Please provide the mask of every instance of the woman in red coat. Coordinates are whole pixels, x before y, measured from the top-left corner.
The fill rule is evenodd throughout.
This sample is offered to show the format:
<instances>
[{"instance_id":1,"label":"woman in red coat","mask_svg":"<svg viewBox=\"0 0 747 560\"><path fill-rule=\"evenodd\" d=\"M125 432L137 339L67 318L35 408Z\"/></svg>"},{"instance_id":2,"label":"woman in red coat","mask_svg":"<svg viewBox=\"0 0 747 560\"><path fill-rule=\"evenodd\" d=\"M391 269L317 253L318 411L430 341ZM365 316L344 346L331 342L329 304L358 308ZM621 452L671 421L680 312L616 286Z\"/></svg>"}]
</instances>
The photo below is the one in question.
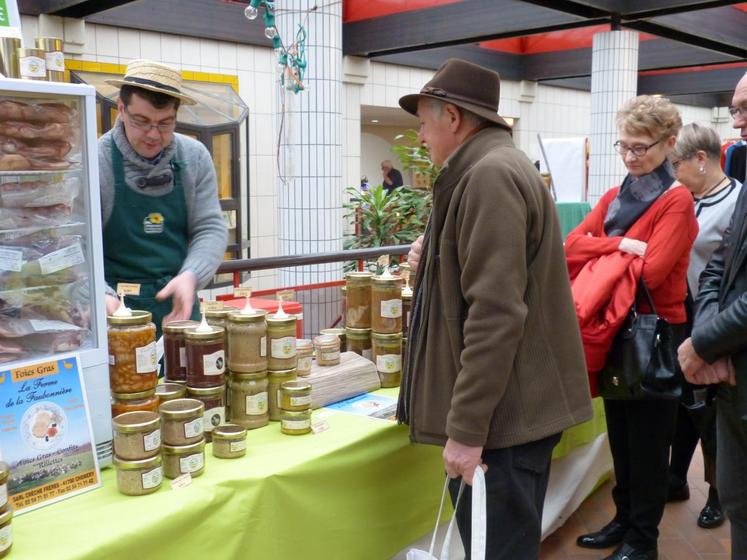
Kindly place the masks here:
<instances>
[{"instance_id":1,"label":"woman in red coat","mask_svg":"<svg viewBox=\"0 0 747 560\"><path fill-rule=\"evenodd\" d=\"M589 307L589 302L577 299L576 304L584 340L595 340L594 352L609 347L632 302L638 277L642 278L651 294L657 313L672 324L675 335L675 349L686 334L686 277L691 246L697 234L697 222L694 215L692 197L687 189L675 181L673 169L667 159L675 144L677 134L682 124L678 111L668 99L640 95L626 103L617 114L619 140L614 144L628 171L621 185L608 191L582 223L569 234L565 247L573 281L583 278L585 286L574 290L574 297L583 293L601 299L590 306L603 321L582 321L581 310ZM616 481L612 494L616 507L615 518L599 531L578 537L577 545L590 548L618 547L605 560L649 560L657 558L658 527L667 497L669 451L674 431L678 402L674 400L604 400ZM592 377L592 363L600 360L586 349ZM610 293L599 293L598 285L606 280ZM609 283L610 274L620 274L619 282Z\"/></svg>"}]
</instances>

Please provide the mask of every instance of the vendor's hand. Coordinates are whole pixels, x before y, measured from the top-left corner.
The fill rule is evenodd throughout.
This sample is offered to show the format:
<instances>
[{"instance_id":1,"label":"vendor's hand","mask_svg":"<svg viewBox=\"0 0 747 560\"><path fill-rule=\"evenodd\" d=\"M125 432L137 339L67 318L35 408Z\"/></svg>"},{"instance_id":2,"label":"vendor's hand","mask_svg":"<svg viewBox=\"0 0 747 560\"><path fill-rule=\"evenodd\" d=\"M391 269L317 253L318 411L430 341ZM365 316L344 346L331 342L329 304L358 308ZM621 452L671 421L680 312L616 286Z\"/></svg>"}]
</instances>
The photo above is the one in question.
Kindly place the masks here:
<instances>
[{"instance_id":1,"label":"vendor's hand","mask_svg":"<svg viewBox=\"0 0 747 560\"><path fill-rule=\"evenodd\" d=\"M409 252L407 257L407 261L411 269L411 273L414 274L416 273L420 260L422 252L422 247L424 238L421 234L412 244Z\"/></svg>"},{"instance_id":2,"label":"vendor's hand","mask_svg":"<svg viewBox=\"0 0 747 560\"><path fill-rule=\"evenodd\" d=\"M644 257L647 247L647 243L639 240L628 238L623 238L620 243L618 247L620 251L639 256L640 257Z\"/></svg>"},{"instance_id":3,"label":"vendor's hand","mask_svg":"<svg viewBox=\"0 0 747 560\"><path fill-rule=\"evenodd\" d=\"M712 364L712 370L717 380L716 383L728 383L734 387L736 384L736 379L735 372L732 361L729 357L725 357L718 360Z\"/></svg>"},{"instance_id":4,"label":"vendor's hand","mask_svg":"<svg viewBox=\"0 0 747 560\"><path fill-rule=\"evenodd\" d=\"M174 277L162 290L155 295L157 300L165 300L170 297L172 300L172 311L163 320L164 324L174 321L181 320L185 320L191 317L197 283L197 277L192 271L186 271Z\"/></svg>"},{"instance_id":5,"label":"vendor's hand","mask_svg":"<svg viewBox=\"0 0 747 560\"><path fill-rule=\"evenodd\" d=\"M117 298L108 294L105 297L105 306L107 315L111 315L118 309L121 301Z\"/></svg>"},{"instance_id":6,"label":"vendor's hand","mask_svg":"<svg viewBox=\"0 0 747 560\"><path fill-rule=\"evenodd\" d=\"M689 337L678 347L678 358L679 364L687 381L694 384L706 384L702 381L703 377L700 372L706 368L710 369L710 365L698 355L693 346L691 337Z\"/></svg>"},{"instance_id":7,"label":"vendor's hand","mask_svg":"<svg viewBox=\"0 0 747 560\"><path fill-rule=\"evenodd\" d=\"M468 485L472 485L473 474L477 466L481 466L486 473L488 467L482 463L481 456L483 451L483 447L474 447L465 445L449 438L443 452L444 465L448 478L458 478L460 475Z\"/></svg>"}]
</instances>

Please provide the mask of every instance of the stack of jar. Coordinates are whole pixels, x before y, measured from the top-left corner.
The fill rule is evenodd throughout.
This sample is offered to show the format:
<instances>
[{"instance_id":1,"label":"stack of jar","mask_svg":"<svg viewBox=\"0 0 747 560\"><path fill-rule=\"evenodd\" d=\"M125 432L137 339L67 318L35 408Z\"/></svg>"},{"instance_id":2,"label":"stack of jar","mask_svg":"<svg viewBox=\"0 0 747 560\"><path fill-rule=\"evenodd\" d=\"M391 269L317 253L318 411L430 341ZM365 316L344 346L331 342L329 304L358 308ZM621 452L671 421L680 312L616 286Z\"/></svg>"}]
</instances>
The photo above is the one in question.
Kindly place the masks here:
<instances>
[{"instance_id":1,"label":"stack of jar","mask_svg":"<svg viewBox=\"0 0 747 560\"><path fill-rule=\"evenodd\" d=\"M145 495L156 491L161 487L163 476L161 454L161 423L158 413L149 411L130 411L117 416L112 420L114 436L113 440L114 452L113 464L116 470L117 486L120 492L127 495Z\"/></svg>"},{"instance_id":2,"label":"stack of jar","mask_svg":"<svg viewBox=\"0 0 747 560\"><path fill-rule=\"evenodd\" d=\"M278 312L267 317L267 330L266 351L268 363L268 401L269 421L281 421L280 396L280 388L283 383L296 380L297 376L298 357L296 339L297 320L295 316L288 315L280 310Z\"/></svg>"},{"instance_id":3,"label":"stack of jar","mask_svg":"<svg viewBox=\"0 0 747 560\"><path fill-rule=\"evenodd\" d=\"M190 398L168 400L159 407L163 442L162 451L163 473L167 478L173 479L185 474L196 477L204 473L205 457L204 450L206 441L204 436L205 406L202 401Z\"/></svg>"},{"instance_id":4,"label":"stack of jar","mask_svg":"<svg viewBox=\"0 0 747 560\"><path fill-rule=\"evenodd\" d=\"M309 382L301 380L283 382L278 392L277 398L280 410L281 432L287 435L302 435L311 432L311 406L312 402L311 393L312 387Z\"/></svg>"},{"instance_id":5,"label":"stack of jar","mask_svg":"<svg viewBox=\"0 0 747 560\"><path fill-rule=\"evenodd\" d=\"M351 272L346 275L345 298L345 326L347 349L360 355L370 360L373 358L371 348L371 292L372 274L368 272Z\"/></svg>"},{"instance_id":6,"label":"stack of jar","mask_svg":"<svg viewBox=\"0 0 747 560\"><path fill-rule=\"evenodd\" d=\"M0 558L7 556L10 552L13 542L11 523L13 515L13 510L8 501L8 494L7 485L10 473L10 469L7 463L0 461Z\"/></svg>"}]
</instances>

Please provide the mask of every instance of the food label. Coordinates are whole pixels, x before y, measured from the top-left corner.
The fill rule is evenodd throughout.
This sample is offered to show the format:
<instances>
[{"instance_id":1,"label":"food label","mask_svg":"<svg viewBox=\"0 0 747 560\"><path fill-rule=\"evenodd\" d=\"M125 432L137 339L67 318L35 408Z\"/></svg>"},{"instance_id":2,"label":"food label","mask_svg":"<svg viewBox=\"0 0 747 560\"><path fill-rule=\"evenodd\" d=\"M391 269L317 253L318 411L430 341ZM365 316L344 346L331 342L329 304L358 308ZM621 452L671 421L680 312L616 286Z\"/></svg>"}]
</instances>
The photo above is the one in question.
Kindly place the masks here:
<instances>
[{"instance_id":1,"label":"food label","mask_svg":"<svg viewBox=\"0 0 747 560\"><path fill-rule=\"evenodd\" d=\"M219 350L213 353L203 356L203 371L205 376L220 375L225 372L225 354L224 350Z\"/></svg>"},{"instance_id":2,"label":"food label","mask_svg":"<svg viewBox=\"0 0 747 560\"><path fill-rule=\"evenodd\" d=\"M298 359L297 371L307 371L311 370L312 364L312 357L304 357Z\"/></svg>"},{"instance_id":3,"label":"food label","mask_svg":"<svg viewBox=\"0 0 747 560\"><path fill-rule=\"evenodd\" d=\"M203 419L205 419L203 423L205 432L212 432L213 429L218 426L225 423L225 409L224 405L219 407L215 407L205 411Z\"/></svg>"},{"instance_id":4,"label":"food label","mask_svg":"<svg viewBox=\"0 0 747 560\"><path fill-rule=\"evenodd\" d=\"M330 351L328 352L321 352L321 356L320 356L322 361L329 361L338 360L340 357L340 351Z\"/></svg>"},{"instance_id":5,"label":"food label","mask_svg":"<svg viewBox=\"0 0 747 560\"><path fill-rule=\"evenodd\" d=\"M204 301L201 305L201 311L204 312L214 311L218 311L223 310L224 306L223 302L219 301Z\"/></svg>"},{"instance_id":6,"label":"food label","mask_svg":"<svg viewBox=\"0 0 747 560\"><path fill-rule=\"evenodd\" d=\"M161 444L161 433L160 429L157 429L152 432L143 436L144 451L151 451L159 448Z\"/></svg>"},{"instance_id":7,"label":"food label","mask_svg":"<svg viewBox=\"0 0 747 560\"><path fill-rule=\"evenodd\" d=\"M243 297L244 298L249 298L251 297L252 289L248 287L237 287L239 288L234 288L234 297L239 298Z\"/></svg>"},{"instance_id":8,"label":"food label","mask_svg":"<svg viewBox=\"0 0 747 560\"><path fill-rule=\"evenodd\" d=\"M185 473L192 473L197 471L201 469L204 465L204 453L200 452L186 457L180 458L180 472Z\"/></svg>"},{"instance_id":9,"label":"food label","mask_svg":"<svg viewBox=\"0 0 747 560\"><path fill-rule=\"evenodd\" d=\"M325 431L329 430L329 423L325 420L319 420L312 423L312 432L315 434L323 433Z\"/></svg>"},{"instance_id":10,"label":"food label","mask_svg":"<svg viewBox=\"0 0 747 560\"><path fill-rule=\"evenodd\" d=\"M3 552L9 549L13 543L11 527L11 523L0 529L0 552Z\"/></svg>"},{"instance_id":11,"label":"food label","mask_svg":"<svg viewBox=\"0 0 747 560\"><path fill-rule=\"evenodd\" d=\"M160 486L163 478L163 473L162 468L163 467L159 466L149 471L141 474L143 489L149 489Z\"/></svg>"},{"instance_id":12,"label":"food label","mask_svg":"<svg viewBox=\"0 0 747 560\"><path fill-rule=\"evenodd\" d=\"M121 282L117 283L116 290L117 294L121 294L133 296L140 296L140 289L141 285L137 283L125 283Z\"/></svg>"},{"instance_id":13,"label":"food label","mask_svg":"<svg viewBox=\"0 0 747 560\"><path fill-rule=\"evenodd\" d=\"M12 249L4 247L0 247L0 270L15 272L19 272L22 270L23 260L23 252L20 250Z\"/></svg>"},{"instance_id":14,"label":"food label","mask_svg":"<svg viewBox=\"0 0 747 560\"><path fill-rule=\"evenodd\" d=\"M279 359L285 359L294 357L296 354L296 337L284 337L282 338L272 339L271 344L271 357Z\"/></svg>"},{"instance_id":15,"label":"food label","mask_svg":"<svg viewBox=\"0 0 747 560\"><path fill-rule=\"evenodd\" d=\"M46 77L46 63L44 59L33 56L28 56L20 58L20 73L22 77L29 78L31 77L36 78L42 78Z\"/></svg>"},{"instance_id":16,"label":"food label","mask_svg":"<svg viewBox=\"0 0 747 560\"><path fill-rule=\"evenodd\" d=\"M37 332L64 331L76 331L83 330L79 327L62 321L55 320L31 319L29 321L33 329Z\"/></svg>"},{"instance_id":17,"label":"food label","mask_svg":"<svg viewBox=\"0 0 747 560\"><path fill-rule=\"evenodd\" d=\"M135 349L136 361L136 372L139 374L152 374L156 369L157 365L156 342L154 341L143 347L138 347Z\"/></svg>"},{"instance_id":18,"label":"food label","mask_svg":"<svg viewBox=\"0 0 747 560\"><path fill-rule=\"evenodd\" d=\"M401 355L395 354L378 355L376 359L377 371L384 373L396 373L401 371Z\"/></svg>"},{"instance_id":19,"label":"food label","mask_svg":"<svg viewBox=\"0 0 747 560\"><path fill-rule=\"evenodd\" d=\"M184 474L182 474L171 481L171 485L172 489L176 490L187 487L192 484L192 478L189 472Z\"/></svg>"},{"instance_id":20,"label":"food label","mask_svg":"<svg viewBox=\"0 0 747 560\"><path fill-rule=\"evenodd\" d=\"M299 420L287 420L283 419L281 423L283 428L291 430L297 430L306 429L310 428L311 424L311 419Z\"/></svg>"},{"instance_id":21,"label":"food label","mask_svg":"<svg viewBox=\"0 0 747 560\"><path fill-rule=\"evenodd\" d=\"M267 336L262 336L260 342L260 356L262 357L266 357L267 355Z\"/></svg>"},{"instance_id":22,"label":"food label","mask_svg":"<svg viewBox=\"0 0 747 560\"><path fill-rule=\"evenodd\" d=\"M245 399L245 411L247 415L263 415L267 413L268 409L268 392L262 392L254 395L247 395Z\"/></svg>"},{"instance_id":23,"label":"food label","mask_svg":"<svg viewBox=\"0 0 747 560\"><path fill-rule=\"evenodd\" d=\"M42 274L46 275L84 263L85 259L80 243L76 243L72 245L50 253L38 259Z\"/></svg>"},{"instance_id":24,"label":"food label","mask_svg":"<svg viewBox=\"0 0 747 560\"><path fill-rule=\"evenodd\" d=\"M184 428L185 438L191 438L196 437L203 434L203 417L199 417L192 421L184 424Z\"/></svg>"},{"instance_id":25,"label":"food label","mask_svg":"<svg viewBox=\"0 0 747 560\"><path fill-rule=\"evenodd\" d=\"M109 355L109 365L115 366L114 365L116 364L116 360L114 355Z\"/></svg>"},{"instance_id":26,"label":"food label","mask_svg":"<svg viewBox=\"0 0 747 560\"><path fill-rule=\"evenodd\" d=\"M371 361L373 361L373 357L372 350L370 349L364 349L362 352L362 356L367 359Z\"/></svg>"},{"instance_id":27,"label":"food label","mask_svg":"<svg viewBox=\"0 0 747 560\"><path fill-rule=\"evenodd\" d=\"M57 51L52 52L45 52L45 59L46 67L48 71L53 71L64 72L65 70L64 56L63 52Z\"/></svg>"},{"instance_id":28,"label":"food label","mask_svg":"<svg viewBox=\"0 0 747 560\"><path fill-rule=\"evenodd\" d=\"M402 315L402 299L393 299L391 300L385 300L381 301L380 310L381 317L388 318L400 318Z\"/></svg>"},{"instance_id":29,"label":"food label","mask_svg":"<svg viewBox=\"0 0 747 560\"><path fill-rule=\"evenodd\" d=\"M246 449L246 442L245 440L242 440L238 441L230 442L229 447L229 448L231 452L235 452L242 451Z\"/></svg>"},{"instance_id":30,"label":"food label","mask_svg":"<svg viewBox=\"0 0 747 560\"><path fill-rule=\"evenodd\" d=\"M7 503L8 502L7 485L5 482L4 484L0 485L0 508L4 507Z\"/></svg>"},{"instance_id":31,"label":"food label","mask_svg":"<svg viewBox=\"0 0 747 560\"><path fill-rule=\"evenodd\" d=\"M295 407L305 405L311 405L311 398L310 394L305 396L290 397L290 404Z\"/></svg>"},{"instance_id":32,"label":"food label","mask_svg":"<svg viewBox=\"0 0 747 560\"><path fill-rule=\"evenodd\" d=\"M180 367L184 368L188 367L187 366L186 347L180 347L179 350L179 363Z\"/></svg>"}]
</instances>

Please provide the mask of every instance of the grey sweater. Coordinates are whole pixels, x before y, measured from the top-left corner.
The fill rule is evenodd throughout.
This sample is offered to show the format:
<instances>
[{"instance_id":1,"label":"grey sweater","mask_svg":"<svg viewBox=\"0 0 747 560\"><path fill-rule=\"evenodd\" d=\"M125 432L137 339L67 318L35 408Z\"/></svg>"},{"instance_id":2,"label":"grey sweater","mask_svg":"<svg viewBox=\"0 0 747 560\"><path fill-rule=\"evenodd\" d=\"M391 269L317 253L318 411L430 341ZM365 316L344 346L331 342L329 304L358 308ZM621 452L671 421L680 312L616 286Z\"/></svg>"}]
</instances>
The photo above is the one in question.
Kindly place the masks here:
<instances>
[{"instance_id":1,"label":"grey sweater","mask_svg":"<svg viewBox=\"0 0 747 560\"><path fill-rule=\"evenodd\" d=\"M217 182L211 155L202 143L177 133L157 164L148 163L136 153L126 138L122 123L118 120L114 128L100 138L98 144L102 226L105 227L111 215L114 201L114 182L111 153L111 141L115 142L123 156L126 182L129 188L138 193L153 197L164 196L174 189L173 181L167 185L142 189L133 186L137 177L159 175L170 170L170 162L175 153L182 164L181 174L188 215L189 246L186 258L179 272L191 271L197 276L199 289L208 284L223 258L227 241L227 228L223 219L218 197Z\"/></svg>"}]
</instances>

